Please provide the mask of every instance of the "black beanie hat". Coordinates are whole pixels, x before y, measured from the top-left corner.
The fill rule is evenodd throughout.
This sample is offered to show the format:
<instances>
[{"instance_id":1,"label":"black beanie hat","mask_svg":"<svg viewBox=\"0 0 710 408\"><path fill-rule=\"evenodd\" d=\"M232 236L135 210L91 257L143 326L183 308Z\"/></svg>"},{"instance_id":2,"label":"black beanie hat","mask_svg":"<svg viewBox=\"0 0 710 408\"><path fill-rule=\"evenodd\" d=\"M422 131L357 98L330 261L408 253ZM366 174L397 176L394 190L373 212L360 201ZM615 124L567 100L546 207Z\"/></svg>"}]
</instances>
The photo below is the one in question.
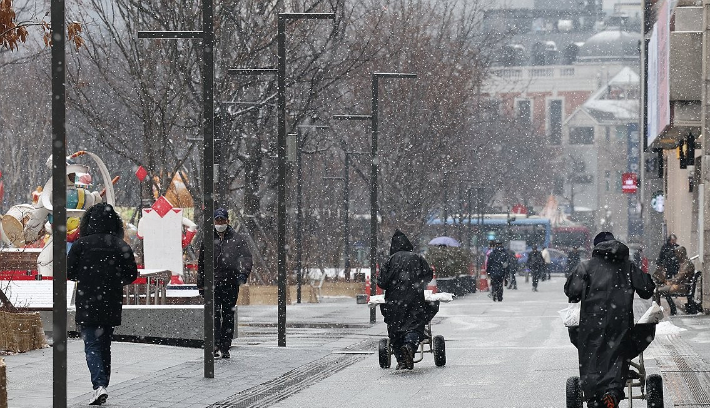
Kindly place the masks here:
<instances>
[{"instance_id":1,"label":"black beanie hat","mask_svg":"<svg viewBox=\"0 0 710 408\"><path fill-rule=\"evenodd\" d=\"M599 243L611 240L614 240L615 238L611 232L608 232L604 231L606 232L601 232L595 236L593 243L594 243L594 246L598 245Z\"/></svg>"}]
</instances>

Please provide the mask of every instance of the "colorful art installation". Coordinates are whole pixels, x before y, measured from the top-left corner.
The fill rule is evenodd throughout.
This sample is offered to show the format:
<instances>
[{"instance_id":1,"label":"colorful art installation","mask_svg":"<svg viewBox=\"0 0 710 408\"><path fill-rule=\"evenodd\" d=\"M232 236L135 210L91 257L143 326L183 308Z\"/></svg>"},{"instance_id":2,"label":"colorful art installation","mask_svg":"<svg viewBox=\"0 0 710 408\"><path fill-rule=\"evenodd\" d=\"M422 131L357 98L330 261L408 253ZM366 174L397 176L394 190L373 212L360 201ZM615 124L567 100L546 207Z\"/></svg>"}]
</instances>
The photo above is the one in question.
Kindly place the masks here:
<instances>
[{"instance_id":1,"label":"colorful art installation","mask_svg":"<svg viewBox=\"0 0 710 408\"><path fill-rule=\"evenodd\" d=\"M10 208L6 214L2 216L0 224L0 237L6 246L19 248L34 247L43 247L37 259L38 273L43 276L53 276L52 263L52 227L53 215L52 192L52 177L42 187L38 187L33 194L33 203L16 205ZM87 151L79 151L67 157L66 179L67 187L66 195L67 231L67 250L78 237L80 220L85 210L99 202L105 202L115 206L115 197L113 185L119 178L111 179L108 170L102 160L96 155ZM89 191L92 181L88 166L76 163L75 159L84 156L89 157L95 162L102 177L104 191ZM46 163L51 169L52 163L51 155Z\"/></svg>"}]
</instances>

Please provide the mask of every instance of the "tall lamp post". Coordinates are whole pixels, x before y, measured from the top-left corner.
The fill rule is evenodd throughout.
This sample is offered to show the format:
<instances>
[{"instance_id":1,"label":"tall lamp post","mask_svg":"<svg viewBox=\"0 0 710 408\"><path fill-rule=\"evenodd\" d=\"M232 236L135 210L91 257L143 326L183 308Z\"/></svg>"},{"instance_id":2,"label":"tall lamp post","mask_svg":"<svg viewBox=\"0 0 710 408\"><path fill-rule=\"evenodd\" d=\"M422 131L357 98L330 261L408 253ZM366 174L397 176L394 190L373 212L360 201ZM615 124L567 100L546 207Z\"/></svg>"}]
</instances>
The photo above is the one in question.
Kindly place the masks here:
<instances>
[{"instance_id":1,"label":"tall lamp post","mask_svg":"<svg viewBox=\"0 0 710 408\"><path fill-rule=\"evenodd\" d=\"M278 51L277 94L278 128L277 151L278 158L277 163L277 255L278 263L277 267L278 283L278 347L286 347L286 293L287 287L286 282L287 278L286 263L286 185L286 111L285 88L286 61L285 42L285 28L287 20L300 19L335 19L335 13L278 13L278 32L277 37Z\"/></svg>"},{"instance_id":2,"label":"tall lamp post","mask_svg":"<svg viewBox=\"0 0 710 408\"><path fill-rule=\"evenodd\" d=\"M66 58L65 47L65 5L63 1L52 0L51 5L52 40L51 51L52 93L52 194L54 225L54 236L52 248L54 277L53 282L53 335L54 345L52 354L53 358L53 407L67 407L67 295L66 222L66 90L65 81L66 76L65 65Z\"/></svg>"},{"instance_id":3,"label":"tall lamp post","mask_svg":"<svg viewBox=\"0 0 710 408\"><path fill-rule=\"evenodd\" d=\"M287 135L294 137L296 166L297 167L296 200L296 239L295 237L296 253L297 283L297 303L300 304L302 299L302 221L303 217L302 212L302 145L301 128L326 129L330 127L326 125L297 125L297 133Z\"/></svg>"},{"instance_id":4,"label":"tall lamp post","mask_svg":"<svg viewBox=\"0 0 710 408\"><path fill-rule=\"evenodd\" d=\"M202 31L141 31L137 33L139 39L199 39L202 43L202 55L203 63L202 76L204 157L203 162L203 203L204 207L203 224L204 231L212 231L214 227L214 221L212 215L214 211L214 79L214 16L212 0L202 0ZM205 296L204 307L204 378L214 378L214 262L213 258L214 250L213 240L207 239L204 243Z\"/></svg>"},{"instance_id":5,"label":"tall lamp post","mask_svg":"<svg viewBox=\"0 0 710 408\"><path fill-rule=\"evenodd\" d=\"M347 149L347 144L345 140L341 140L341 147L344 153L345 157L343 176L341 177L323 177L324 179L337 180L343 180L343 244L344 273L346 280L349 280L350 266L350 241L349 237L350 233L349 224L349 180L350 156L353 155L368 154L365 152L349 152Z\"/></svg>"},{"instance_id":6,"label":"tall lamp post","mask_svg":"<svg viewBox=\"0 0 710 408\"><path fill-rule=\"evenodd\" d=\"M372 77L371 90L372 88L371 115L335 115L334 119L365 119L369 116L371 123L371 165L370 188L370 202L371 206L370 223L370 260L371 282L371 292L374 293L377 283L377 238L378 190L378 168L379 164L378 151L378 135L379 91L379 78L416 78L418 75L411 73L391 73L373 72ZM370 311L370 323L376 323L376 311L373 307Z\"/></svg>"}]
</instances>

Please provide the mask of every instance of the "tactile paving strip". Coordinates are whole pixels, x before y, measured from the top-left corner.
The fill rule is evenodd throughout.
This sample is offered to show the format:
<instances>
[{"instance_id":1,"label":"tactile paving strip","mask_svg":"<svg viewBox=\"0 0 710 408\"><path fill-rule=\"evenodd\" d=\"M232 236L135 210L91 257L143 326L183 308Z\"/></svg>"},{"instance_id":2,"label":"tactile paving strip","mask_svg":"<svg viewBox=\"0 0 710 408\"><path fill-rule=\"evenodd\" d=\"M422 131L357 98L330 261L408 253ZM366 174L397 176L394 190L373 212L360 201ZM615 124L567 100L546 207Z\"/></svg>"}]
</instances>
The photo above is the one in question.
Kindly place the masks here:
<instances>
[{"instance_id":1,"label":"tactile paving strip","mask_svg":"<svg viewBox=\"0 0 710 408\"><path fill-rule=\"evenodd\" d=\"M661 371L665 389L671 396L676 407L710 407L710 368L689 346L679 335L664 335L657 338L658 342L651 350Z\"/></svg>"},{"instance_id":2,"label":"tactile paving strip","mask_svg":"<svg viewBox=\"0 0 710 408\"><path fill-rule=\"evenodd\" d=\"M287 398L291 395L304 389L369 356L369 354L333 354L295 369L279 377L241 392L229 398L209 406L208 408L247 408L268 406ZM367 340L349 348L350 351L359 350L370 350L374 348L374 342Z\"/></svg>"}]
</instances>

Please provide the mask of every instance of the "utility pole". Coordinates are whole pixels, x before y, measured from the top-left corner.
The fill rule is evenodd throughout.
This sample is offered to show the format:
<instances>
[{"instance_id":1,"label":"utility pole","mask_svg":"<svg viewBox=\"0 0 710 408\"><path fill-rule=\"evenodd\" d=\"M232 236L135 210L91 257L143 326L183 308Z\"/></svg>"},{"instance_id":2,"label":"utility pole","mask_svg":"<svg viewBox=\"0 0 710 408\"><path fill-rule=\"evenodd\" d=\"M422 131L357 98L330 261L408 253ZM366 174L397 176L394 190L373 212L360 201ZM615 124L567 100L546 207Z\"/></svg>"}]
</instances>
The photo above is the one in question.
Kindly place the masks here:
<instances>
[{"instance_id":1,"label":"utility pole","mask_svg":"<svg viewBox=\"0 0 710 408\"><path fill-rule=\"evenodd\" d=\"M702 137L702 157L701 164L702 176L698 187L700 200L699 214L703 230L699 237L699 253L701 262L702 278L702 288L703 310L704 314L710 314L710 274L705 266L710 265L710 251L705 251L705 242L710 242L710 214L706 213L705 205L710 202L710 189L705 188L706 182L710 181L710 143L704 139L710 140L710 98L710 0L703 0L703 23L702 46L702 110L701 117Z\"/></svg>"}]
</instances>

